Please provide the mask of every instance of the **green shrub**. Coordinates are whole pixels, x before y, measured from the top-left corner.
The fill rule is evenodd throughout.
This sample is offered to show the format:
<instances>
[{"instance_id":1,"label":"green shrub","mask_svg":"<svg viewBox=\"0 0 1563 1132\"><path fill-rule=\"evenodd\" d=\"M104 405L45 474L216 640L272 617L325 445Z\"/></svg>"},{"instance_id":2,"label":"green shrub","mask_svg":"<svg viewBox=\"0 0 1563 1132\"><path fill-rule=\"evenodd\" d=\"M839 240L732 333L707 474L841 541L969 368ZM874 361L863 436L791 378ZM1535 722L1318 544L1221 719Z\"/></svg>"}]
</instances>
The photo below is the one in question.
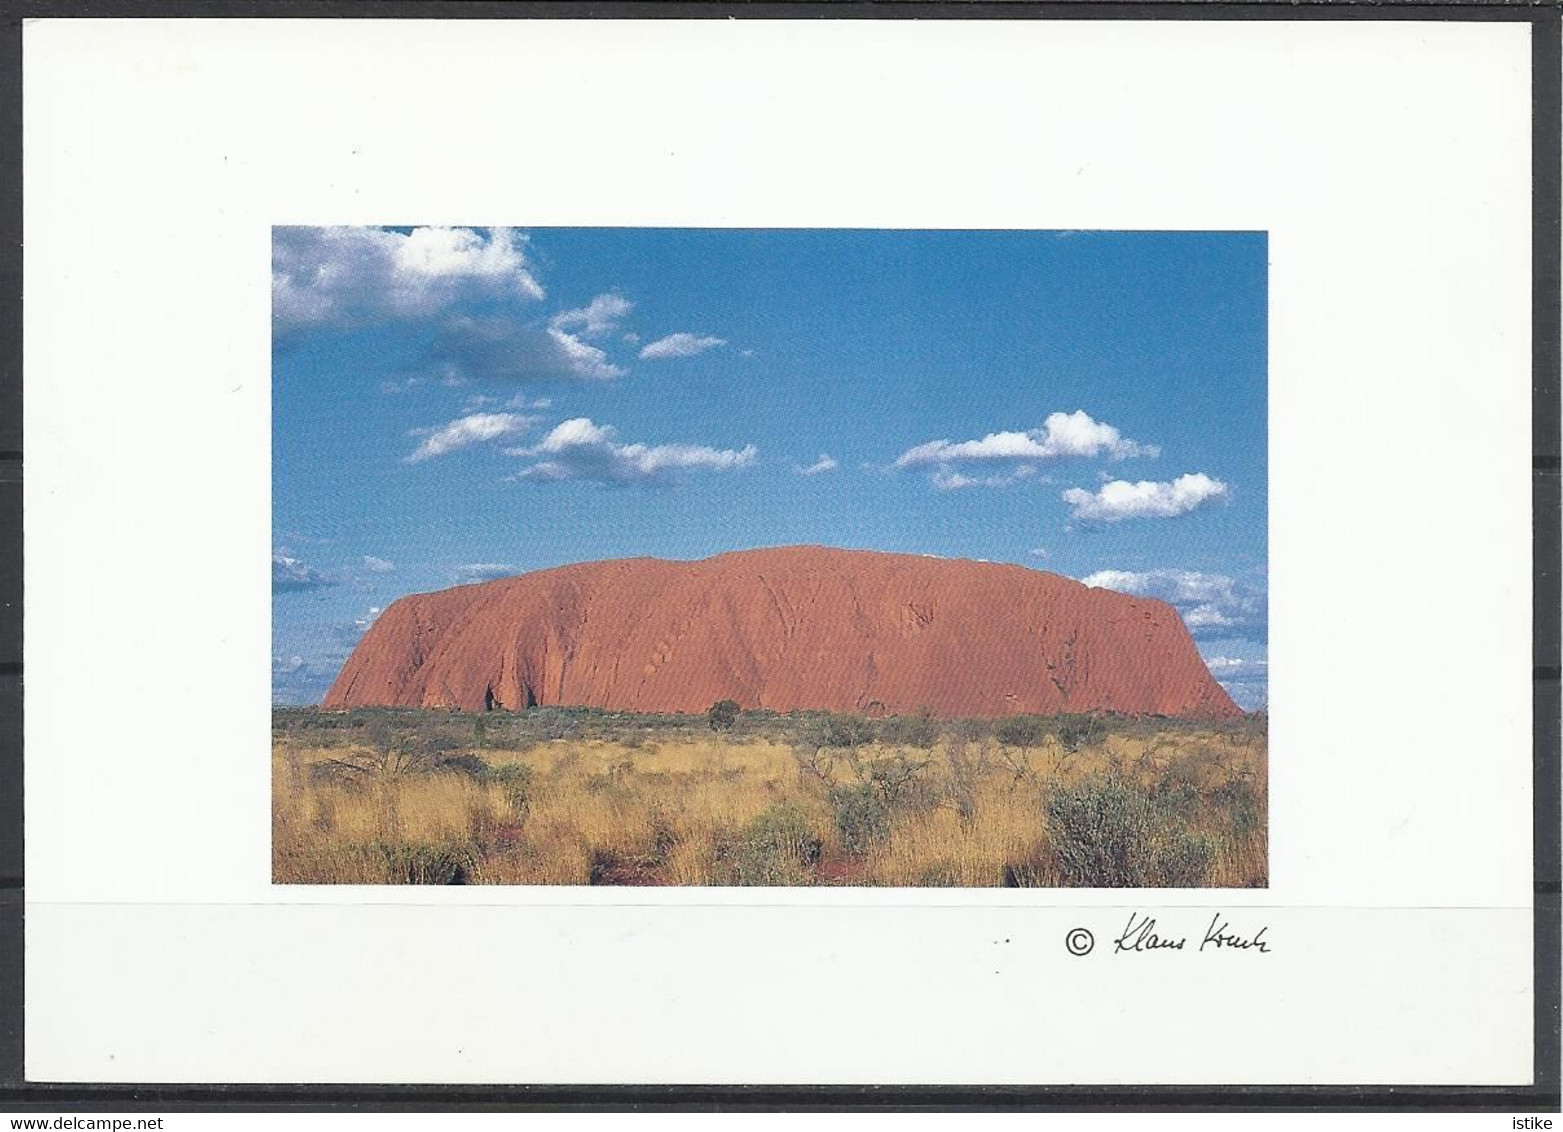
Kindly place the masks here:
<instances>
[{"instance_id":1,"label":"green shrub","mask_svg":"<svg viewBox=\"0 0 1563 1132\"><path fill-rule=\"evenodd\" d=\"M726 849L725 857L733 884L744 886L773 886L807 884L813 880L813 868L821 855L822 843L814 833L806 814L796 805L780 803L771 806L742 828Z\"/></svg>"},{"instance_id":2,"label":"green shrub","mask_svg":"<svg viewBox=\"0 0 1563 1132\"><path fill-rule=\"evenodd\" d=\"M708 712L708 724L713 731L724 732L732 729L739 716L740 708L736 702L730 699L723 699L713 704Z\"/></svg>"},{"instance_id":3,"label":"green shrub","mask_svg":"<svg viewBox=\"0 0 1563 1132\"><path fill-rule=\"evenodd\" d=\"M872 743L876 734L875 725L870 719L846 714L832 714L825 719L820 745L829 748L846 749L855 752L859 747Z\"/></svg>"},{"instance_id":4,"label":"green shrub","mask_svg":"<svg viewBox=\"0 0 1563 1132\"><path fill-rule=\"evenodd\" d=\"M1046 803L1050 839L1062 882L1069 886L1100 887L1197 887L1205 881L1215 851L1206 839L1190 833L1183 818L1128 779L1117 776L1091 779L1055 793Z\"/></svg>"},{"instance_id":5,"label":"green shrub","mask_svg":"<svg viewBox=\"0 0 1563 1132\"><path fill-rule=\"evenodd\" d=\"M470 754L460 754L441 758L433 769L441 772L462 774L481 781L488 778L491 769L480 757Z\"/></svg>"},{"instance_id":6,"label":"green shrub","mask_svg":"<svg viewBox=\"0 0 1563 1132\"><path fill-rule=\"evenodd\" d=\"M882 721L879 728L881 738L885 742L918 749L927 750L935 746L939 736L938 723L926 709L915 716L897 716Z\"/></svg>"},{"instance_id":7,"label":"green shrub","mask_svg":"<svg viewBox=\"0 0 1563 1132\"><path fill-rule=\"evenodd\" d=\"M527 713L526 722L530 731L545 740L551 741L573 737L579 730L581 725L579 719L567 709L554 707L533 709Z\"/></svg>"},{"instance_id":8,"label":"green shrub","mask_svg":"<svg viewBox=\"0 0 1563 1132\"><path fill-rule=\"evenodd\" d=\"M980 745L994 736L995 722L992 718L974 717L954 721L953 728L956 737L973 744Z\"/></svg>"},{"instance_id":9,"label":"green shrub","mask_svg":"<svg viewBox=\"0 0 1563 1132\"><path fill-rule=\"evenodd\" d=\"M829 798L843 851L852 855L859 855L888 833L890 821L890 808L882 792L871 782L835 787L830 790Z\"/></svg>"},{"instance_id":10,"label":"green shrub","mask_svg":"<svg viewBox=\"0 0 1563 1132\"><path fill-rule=\"evenodd\" d=\"M1196 785L1192 782L1169 776L1158 783L1152 793L1152 798L1156 806L1164 813L1186 822L1192 820L1198 813L1204 800Z\"/></svg>"},{"instance_id":11,"label":"green shrub","mask_svg":"<svg viewBox=\"0 0 1563 1132\"><path fill-rule=\"evenodd\" d=\"M1100 717L1091 715L1067 715L1060 718L1058 729L1058 736L1060 744L1065 751L1072 753L1099 742L1105 737L1107 729L1105 723Z\"/></svg>"},{"instance_id":12,"label":"green shrub","mask_svg":"<svg viewBox=\"0 0 1563 1132\"><path fill-rule=\"evenodd\" d=\"M488 768L487 780L501 787L512 810L519 814L524 812L530 804L534 782L534 773L532 768L527 764L513 763Z\"/></svg>"},{"instance_id":13,"label":"green shrub","mask_svg":"<svg viewBox=\"0 0 1563 1132\"><path fill-rule=\"evenodd\" d=\"M1153 887L1196 888L1206 884L1216 849L1206 837L1181 832L1169 838L1160 846L1151 873Z\"/></svg>"},{"instance_id":14,"label":"green shrub","mask_svg":"<svg viewBox=\"0 0 1563 1132\"><path fill-rule=\"evenodd\" d=\"M1040 746L1046 736L1048 729L1046 722L1039 717L1022 715L1005 718L998 723L996 729L996 737L1001 744L1012 747L1027 749Z\"/></svg>"},{"instance_id":15,"label":"green shrub","mask_svg":"<svg viewBox=\"0 0 1563 1132\"><path fill-rule=\"evenodd\" d=\"M453 885L469 883L479 855L468 845L376 842L373 847L383 860L388 884Z\"/></svg>"}]
</instances>

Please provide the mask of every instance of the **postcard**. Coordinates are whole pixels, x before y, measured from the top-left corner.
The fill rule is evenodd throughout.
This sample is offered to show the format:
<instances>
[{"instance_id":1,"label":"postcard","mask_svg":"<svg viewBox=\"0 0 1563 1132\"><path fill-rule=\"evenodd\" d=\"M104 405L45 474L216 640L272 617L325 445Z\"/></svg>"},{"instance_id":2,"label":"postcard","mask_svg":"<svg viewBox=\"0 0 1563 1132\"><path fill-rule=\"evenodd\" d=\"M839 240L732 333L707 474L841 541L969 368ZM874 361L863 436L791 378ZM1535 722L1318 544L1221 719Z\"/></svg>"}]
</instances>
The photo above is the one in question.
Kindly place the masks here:
<instances>
[{"instance_id":1,"label":"postcard","mask_svg":"<svg viewBox=\"0 0 1563 1132\"><path fill-rule=\"evenodd\" d=\"M1530 45L1524 22L524 20L34 21L27 30L27 1063L34 1081L958 1086L1529 1085L1535 1073L1532 743Z\"/></svg>"}]
</instances>

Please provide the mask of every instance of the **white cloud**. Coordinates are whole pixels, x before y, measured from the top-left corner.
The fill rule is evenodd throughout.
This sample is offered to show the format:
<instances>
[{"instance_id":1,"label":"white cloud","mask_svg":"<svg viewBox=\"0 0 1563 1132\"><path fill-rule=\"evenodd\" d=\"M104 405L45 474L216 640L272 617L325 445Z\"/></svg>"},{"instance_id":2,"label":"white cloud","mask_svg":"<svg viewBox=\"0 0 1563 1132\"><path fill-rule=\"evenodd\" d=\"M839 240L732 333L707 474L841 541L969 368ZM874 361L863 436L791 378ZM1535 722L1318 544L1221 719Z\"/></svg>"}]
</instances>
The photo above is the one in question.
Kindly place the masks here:
<instances>
[{"instance_id":1,"label":"white cloud","mask_svg":"<svg viewBox=\"0 0 1563 1132\"><path fill-rule=\"evenodd\" d=\"M317 589L338 584L338 579L302 562L283 551L274 551L272 555L272 593L297 592Z\"/></svg>"},{"instance_id":2,"label":"white cloud","mask_svg":"<svg viewBox=\"0 0 1563 1132\"><path fill-rule=\"evenodd\" d=\"M1191 631L1198 629L1205 630L1230 628L1233 624L1230 618L1217 607L1210 605L1202 605L1190 609L1184 619Z\"/></svg>"},{"instance_id":3,"label":"white cloud","mask_svg":"<svg viewBox=\"0 0 1563 1132\"><path fill-rule=\"evenodd\" d=\"M951 491L974 487L996 488L1004 487L1029 478L1037 473L1033 465L1021 465L1010 473L985 476L971 476L945 468L938 469L930 479L936 489L943 491Z\"/></svg>"},{"instance_id":4,"label":"white cloud","mask_svg":"<svg viewBox=\"0 0 1563 1132\"><path fill-rule=\"evenodd\" d=\"M623 375L627 370L608 361L605 351L589 344L580 338L554 327L550 327L547 333L564 359L567 368L573 375L592 380L609 380Z\"/></svg>"},{"instance_id":5,"label":"white cloud","mask_svg":"<svg viewBox=\"0 0 1563 1132\"><path fill-rule=\"evenodd\" d=\"M514 566L509 564L491 563L473 563L455 567L454 575L459 584L466 584L489 581L512 576L521 572Z\"/></svg>"},{"instance_id":6,"label":"white cloud","mask_svg":"<svg viewBox=\"0 0 1563 1132\"><path fill-rule=\"evenodd\" d=\"M549 325L555 329L595 337L611 333L617 330L621 321L633 308L633 303L617 294L607 293L596 296L585 308L563 311L551 317Z\"/></svg>"},{"instance_id":7,"label":"white cloud","mask_svg":"<svg viewBox=\"0 0 1563 1132\"><path fill-rule=\"evenodd\" d=\"M1237 583L1230 576L1192 571L1165 569L1146 571L1128 571L1108 569L1098 571L1080 580L1088 586L1111 589L1132 594L1155 597L1173 604L1189 604L1231 601L1236 591Z\"/></svg>"},{"instance_id":8,"label":"white cloud","mask_svg":"<svg viewBox=\"0 0 1563 1132\"><path fill-rule=\"evenodd\" d=\"M514 413L475 413L459 418L428 432L417 449L405 459L410 463L419 462L479 443L518 435L535 422L536 418Z\"/></svg>"},{"instance_id":9,"label":"white cloud","mask_svg":"<svg viewBox=\"0 0 1563 1132\"><path fill-rule=\"evenodd\" d=\"M393 562L385 559L370 555L363 555L363 568L372 573L389 573L395 569Z\"/></svg>"},{"instance_id":10,"label":"white cloud","mask_svg":"<svg viewBox=\"0 0 1563 1132\"><path fill-rule=\"evenodd\" d=\"M551 398L530 398L524 395L517 395L503 401L497 396L475 394L467 397L462 410L468 413L476 412L487 407L497 406L506 411L541 410L551 407Z\"/></svg>"},{"instance_id":11,"label":"white cloud","mask_svg":"<svg viewBox=\"0 0 1563 1132\"><path fill-rule=\"evenodd\" d=\"M575 418L557 425L537 446L511 450L513 454L537 461L516 474L518 479L536 481L587 479L610 484L669 482L679 471L696 469L719 470L748 466L754 462L758 452L751 444L740 450L725 450L699 445L677 444L655 445L615 443L616 430L610 426L599 426L588 418Z\"/></svg>"},{"instance_id":12,"label":"white cloud","mask_svg":"<svg viewBox=\"0 0 1563 1132\"><path fill-rule=\"evenodd\" d=\"M351 328L392 320L426 318L465 300L518 299L532 301L543 298L544 290L532 273L525 254L526 237L507 228L488 229L424 227L405 233L370 227L280 227L273 229L272 282L274 324L282 333L316 327Z\"/></svg>"},{"instance_id":13,"label":"white cloud","mask_svg":"<svg viewBox=\"0 0 1563 1132\"><path fill-rule=\"evenodd\" d=\"M340 666L340 662L332 660L310 660L298 655L272 657L272 699L274 704L285 705L315 704L321 702Z\"/></svg>"},{"instance_id":14,"label":"white cloud","mask_svg":"<svg viewBox=\"0 0 1563 1132\"><path fill-rule=\"evenodd\" d=\"M1029 556L1041 559L1045 559L1050 557L1050 553L1046 548L1040 547L1036 547L1029 551Z\"/></svg>"},{"instance_id":15,"label":"white cloud","mask_svg":"<svg viewBox=\"0 0 1563 1132\"><path fill-rule=\"evenodd\" d=\"M721 346L726 344L724 339L712 336L700 336L683 332L678 332L652 342L643 347L639 353L640 359L651 360L693 356L709 349Z\"/></svg>"},{"instance_id":16,"label":"white cloud","mask_svg":"<svg viewBox=\"0 0 1563 1132\"><path fill-rule=\"evenodd\" d=\"M812 465L795 465L793 471L797 474L803 476L815 476L838 468L838 462L827 454L822 454Z\"/></svg>"},{"instance_id":17,"label":"white cloud","mask_svg":"<svg viewBox=\"0 0 1563 1132\"><path fill-rule=\"evenodd\" d=\"M1223 681L1217 680L1238 707L1249 712L1264 710L1268 703L1268 681Z\"/></svg>"},{"instance_id":18,"label":"white cloud","mask_svg":"<svg viewBox=\"0 0 1563 1132\"><path fill-rule=\"evenodd\" d=\"M1106 569L1080 579L1086 585L1162 600L1175 607L1193 636L1204 639L1239 639L1264 640L1267 636L1267 599L1263 588L1224 575L1172 569L1133 571Z\"/></svg>"},{"instance_id":19,"label":"white cloud","mask_svg":"<svg viewBox=\"0 0 1563 1132\"><path fill-rule=\"evenodd\" d=\"M905 469L942 466L961 463L1010 462L1104 456L1114 459L1159 455L1159 448L1124 438L1116 427L1095 420L1082 410L1067 414L1056 412L1048 416L1041 428L1024 431L1007 431L991 433L978 440L955 442L944 439L931 441L906 450L894 463L894 468Z\"/></svg>"},{"instance_id":20,"label":"white cloud","mask_svg":"<svg viewBox=\"0 0 1563 1132\"><path fill-rule=\"evenodd\" d=\"M1093 457L1104 454L1113 459L1124 459L1136 457L1154 457L1160 454L1156 446L1143 444L1122 437L1118 429L1105 423L1095 421L1086 412L1078 410L1072 414L1054 413L1045 420L1043 446L1051 455L1064 456Z\"/></svg>"},{"instance_id":21,"label":"white cloud","mask_svg":"<svg viewBox=\"0 0 1563 1132\"><path fill-rule=\"evenodd\" d=\"M552 325L544 326L498 317L455 316L443 323L426 357L449 382L458 383L472 378L508 381L560 379L608 380L622 376L627 370L611 362L605 351L571 332Z\"/></svg>"},{"instance_id":22,"label":"white cloud","mask_svg":"<svg viewBox=\"0 0 1563 1132\"><path fill-rule=\"evenodd\" d=\"M1268 661L1261 659L1245 659L1217 656L1205 658L1206 665L1212 673L1222 680L1255 679L1263 679L1267 677Z\"/></svg>"},{"instance_id":23,"label":"white cloud","mask_svg":"<svg viewBox=\"0 0 1563 1132\"><path fill-rule=\"evenodd\" d=\"M1228 693L1239 707L1249 711L1265 707L1268 701L1268 661L1262 658L1246 658L1218 655L1204 658L1207 667L1213 677Z\"/></svg>"},{"instance_id":24,"label":"white cloud","mask_svg":"<svg viewBox=\"0 0 1563 1132\"><path fill-rule=\"evenodd\" d=\"M1226 496L1228 492L1227 484L1201 473L1182 475L1171 482L1141 481L1135 483L1119 480L1109 481L1095 494L1079 487L1063 491L1061 498L1074 508L1073 518L1109 522L1135 518L1165 518L1185 514L1209 500Z\"/></svg>"}]
</instances>

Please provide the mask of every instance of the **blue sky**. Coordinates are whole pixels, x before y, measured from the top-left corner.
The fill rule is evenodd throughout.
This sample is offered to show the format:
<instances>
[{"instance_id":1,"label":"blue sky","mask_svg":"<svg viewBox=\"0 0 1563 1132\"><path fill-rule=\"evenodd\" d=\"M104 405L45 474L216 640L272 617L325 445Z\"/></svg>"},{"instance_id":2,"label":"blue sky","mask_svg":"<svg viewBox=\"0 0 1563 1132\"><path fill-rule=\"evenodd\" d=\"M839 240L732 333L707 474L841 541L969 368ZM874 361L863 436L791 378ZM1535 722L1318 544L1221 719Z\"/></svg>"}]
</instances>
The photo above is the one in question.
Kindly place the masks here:
<instances>
[{"instance_id":1,"label":"blue sky","mask_svg":"<svg viewBox=\"0 0 1563 1132\"><path fill-rule=\"evenodd\" d=\"M1214 673L1246 708L1266 700L1266 241L1263 234L824 230L277 228L273 248L273 700L316 703L363 630L396 596L583 560L638 555L690 559L735 549L806 543L1012 562L1170 601L1180 609Z\"/></svg>"}]
</instances>

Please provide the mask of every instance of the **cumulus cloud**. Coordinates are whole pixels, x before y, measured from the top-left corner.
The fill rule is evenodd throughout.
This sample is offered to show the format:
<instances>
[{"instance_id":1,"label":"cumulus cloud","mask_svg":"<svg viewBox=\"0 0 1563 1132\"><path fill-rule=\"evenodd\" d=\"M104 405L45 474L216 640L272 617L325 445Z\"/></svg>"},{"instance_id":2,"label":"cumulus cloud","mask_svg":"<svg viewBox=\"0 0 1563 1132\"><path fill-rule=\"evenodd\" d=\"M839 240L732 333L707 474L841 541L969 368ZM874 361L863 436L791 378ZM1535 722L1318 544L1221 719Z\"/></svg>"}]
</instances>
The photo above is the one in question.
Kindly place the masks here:
<instances>
[{"instance_id":1,"label":"cumulus cloud","mask_svg":"<svg viewBox=\"0 0 1563 1132\"><path fill-rule=\"evenodd\" d=\"M588 418L575 418L557 425L537 446L511 450L513 454L535 461L518 473L517 478L530 481L554 481L586 479L608 484L665 483L674 480L679 472L698 469L721 470L748 466L754 462L758 452L752 444L740 450L728 450L699 445L681 444L654 445L617 443L614 427L596 424Z\"/></svg>"},{"instance_id":2,"label":"cumulus cloud","mask_svg":"<svg viewBox=\"0 0 1563 1132\"><path fill-rule=\"evenodd\" d=\"M1082 520L1110 522L1134 518L1167 518L1184 514L1212 499L1225 497L1228 493L1227 485L1202 473L1184 474L1171 482L1141 481L1135 483L1119 480L1110 481L1094 493L1081 488L1071 488L1063 492L1061 498L1073 507L1073 517Z\"/></svg>"},{"instance_id":3,"label":"cumulus cloud","mask_svg":"<svg viewBox=\"0 0 1563 1132\"><path fill-rule=\"evenodd\" d=\"M1133 571L1106 569L1080 579L1085 585L1163 600L1175 607L1193 636L1200 639L1214 638L1265 640L1267 636L1267 596L1263 588L1225 575L1172 569Z\"/></svg>"},{"instance_id":4,"label":"cumulus cloud","mask_svg":"<svg viewBox=\"0 0 1563 1132\"><path fill-rule=\"evenodd\" d=\"M420 462L475 444L518 435L536 421L535 417L512 413L475 413L454 420L438 428L428 431L419 447L405 459L410 463Z\"/></svg>"},{"instance_id":5,"label":"cumulus cloud","mask_svg":"<svg viewBox=\"0 0 1563 1132\"><path fill-rule=\"evenodd\" d=\"M426 358L448 382L458 383L471 379L518 381L557 379L610 380L621 376L628 371L611 362L606 352L578 335L554 325L538 325L495 316L458 316L447 319L438 331Z\"/></svg>"},{"instance_id":6,"label":"cumulus cloud","mask_svg":"<svg viewBox=\"0 0 1563 1132\"><path fill-rule=\"evenodd\" d=\"M611 380L627 372L624 368L609 362L606 352L576 336L551 326L547 332L550 340L564 360L566 368L574 376L592 380Z\"/></svg>"},{"instance_id":7,"label":"cumulus cloud","mask_svg":"<svg viewBox=\"0 0 1563 1132\"><path fill-rule=\"evenodd\" d=\"M688 357L726 344L724 339L712 336L701 336L679 331L650 343L640 349L639 358L647 360Z\"/></svg>"},{"instance_id":8,"label":"cumulus cloud","mask_svg":"<svg viewBox=\"0 0 1563 1132\"><path fill-rule=\"evenodd\" d=\"M454 571L454 576L458 583L463 584L489 581L512 576L520 572L517 567L509 564L493 563L473 563L457 566Z\"/></svg>"},{"instance_id":9,"label":"cumulus cloud","mask_svg":"<svg viewBox=\"0 0 1563 1132\"><path fill-rule=\"evenodd\" d=\"M1056 412L1048 416L1040 428L1024 431L1007 431L991 433L978 440L955 442L945 439L930 441L907 450L893 464L896 469L913 469L971 463L1044 461L1070 457L1107 457L1113 459L1157 456L1159 448L1125 438L1114 426L1095 420L1082 410L1071 413Z\"/></svg>"},{"instance_id":10,"label":"cumulus cloud","mask_svg":"<svg viewBox=\"0 0 1563 1132\"><path fill-rule=\"evenodd\" d=\"M394 563L389 560L370 555L363 555L363 568L372 573L388 573L394 570Z\"/></svg>"},{"instance_id":11,"label":"cumulus cloud","mask_svg":"<svg viewBox=\"0 0 1563 1132\"><path fill-rule=\"evenodd\" d=\"M277 593L309 591L338 584L338 579L302 562L282 551L274 551L272 555L272 593Z\"/></svg>"},{"instance_id":12,"label":"cumulus cloud","mask_svg":"<svg viewBox=\"0 0 1563 1132\"><path fill-rule=\"evenodd\" d=\"M803 476L815 476L836 469L838 465L837 461L827 454L822 454L815 462L809 465L795 465L793 471L797 474Z\"/></svg>"},{"instance_id":13,"label":"cumulus cloud","mask_svg":"<svg viewBox=\"0 0 1563 1132\"><path fill-rule=\"evenodd\" d=\"M550 326L559 330L591 337L601 336L616 331L622 320L633 308L633 303L617 294L606 293L597 296L584 308L563 311L550 318Z\"/></svg>"},{"instance_id":14,"label":"cumulus cloud","mask_svg":"<svg viewBox=\"0 0 1563 1132\"><path fill-rule=\"evenodd\" d=\"M369 227L278 227L273 230L272 279L274 325L283 332L315 328L354 328L391 320L426 318L462 301L503 299L538 300L545 295L526 258L526 237L507 228L488 229L427 227L401 232Z\"/></svg>"}]
</instances>

